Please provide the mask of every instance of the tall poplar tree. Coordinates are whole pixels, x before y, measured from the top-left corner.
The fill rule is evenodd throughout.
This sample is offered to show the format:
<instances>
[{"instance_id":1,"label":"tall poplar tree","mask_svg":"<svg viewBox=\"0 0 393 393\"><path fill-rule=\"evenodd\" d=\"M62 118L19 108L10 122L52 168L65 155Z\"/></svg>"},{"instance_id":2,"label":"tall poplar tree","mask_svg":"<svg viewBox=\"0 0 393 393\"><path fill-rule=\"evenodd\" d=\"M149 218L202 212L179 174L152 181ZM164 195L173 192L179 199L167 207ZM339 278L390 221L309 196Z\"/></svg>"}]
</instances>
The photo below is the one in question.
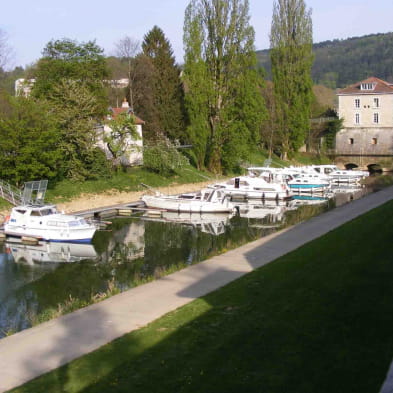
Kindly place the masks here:
<instances>
[{"instance_id":1,"label":"tall poplar tree","mask_svg":"<svg viewBox=\"0 0 393 393\"><path fill-rule=\"evenodd\" d=\"M249 0L192 0L186 9L184 27L184 37L185 55L184 76L186 103L190 124L188 128L188 135L193 148L198 167L206 166L210 170L217 173L234 169L242 158L246 158L250 148L258 142L260 125L266 113L260 90L263 80L257 70L254 43L254 31L249 22Z\"/></svg>"},{"instance_id":2,"label":"tall poplar tree","mask_svg":"<svg viewBox=\"0 0 393 393\"><path fill-rule=\"evenodd\" d=\"M311 70L313 61L312 44L312 28L311 9L307 10L304 0L277 0L274 4L270 38L272 75L273 79L278 123L281 143L281 154L284 159L290 151L296 151L304 144L309 128L310 111L312 99L312 87Z\"/></svg>"},{"instance_id":3,"label":"tall poplar tree","mask_svg":"<svg viewBox=\"0 0 393 393\"><path fill-rule=\"evenodd\" d=\"M145 121L153 123L158 128L153 131L162 133L172 139L184 140L184 100L180 76L180 68L177 66L170 43L165 36L162 30L155 25L144 37L142 45L143 54L150 60L153 67L153 77L151 81L151 87L153 99L152 103L155 107L149 112L155 114L157 118L153 119L144 119Z\"/></svg>"}]
</instances>

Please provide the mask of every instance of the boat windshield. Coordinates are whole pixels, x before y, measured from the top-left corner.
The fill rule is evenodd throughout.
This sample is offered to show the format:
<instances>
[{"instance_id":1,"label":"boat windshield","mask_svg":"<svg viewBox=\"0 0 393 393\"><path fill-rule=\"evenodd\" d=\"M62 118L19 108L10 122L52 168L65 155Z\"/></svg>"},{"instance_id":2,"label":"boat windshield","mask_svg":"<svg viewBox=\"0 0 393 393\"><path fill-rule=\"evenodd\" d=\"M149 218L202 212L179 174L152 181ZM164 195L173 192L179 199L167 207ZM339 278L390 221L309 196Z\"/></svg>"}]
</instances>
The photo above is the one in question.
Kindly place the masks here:
<instances>
[{"instance_id":1,"label":"boat windshield","mask_svg":"<svg viewBox=\"0 0 393 393\"><path fill-rule=\"evenodd\" d=\"M71 227L73 227L87 224L86 220L82 218L78 220L69 221L68 224Z\"/></svg>"},{"instance_id":2,"label":"boat windshield","mask_svg":"<svg viewBox=\"0 0 393 393\"><path fill-rule=\"evenodd\" d=\"M56 213L55 209L50 208L46 208L44 209L40 209L32 210L30 214L32 216L46 216L51 215Z\"/></svg>"}]
</instances>

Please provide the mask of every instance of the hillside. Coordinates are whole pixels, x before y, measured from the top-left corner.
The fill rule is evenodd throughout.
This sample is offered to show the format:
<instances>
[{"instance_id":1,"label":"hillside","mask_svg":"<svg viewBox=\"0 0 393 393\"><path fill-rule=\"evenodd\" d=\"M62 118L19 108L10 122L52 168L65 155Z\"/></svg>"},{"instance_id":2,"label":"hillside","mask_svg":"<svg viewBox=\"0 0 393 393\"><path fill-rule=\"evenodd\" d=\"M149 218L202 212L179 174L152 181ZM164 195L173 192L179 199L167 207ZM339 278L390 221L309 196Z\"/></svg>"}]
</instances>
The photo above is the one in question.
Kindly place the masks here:
<instances>
[{"instance_id":1,"label":"hillside","mask_svg":"<svg viewBox=\"0 0 393 393\"><path fill-rule=\"evenodd\" d=\"M340 40L326 41L314 44L313 47L315 58L312 72L312 76L315 84L320 84L332 88L341 88L371 76L375 76L393 83L393 33L386 33L384 34L374 34L360 37L356 37ZM258 63L265 68L268 78L271 79L270 66L269 50L257 51Z\"/></svg>"}]
</instances>

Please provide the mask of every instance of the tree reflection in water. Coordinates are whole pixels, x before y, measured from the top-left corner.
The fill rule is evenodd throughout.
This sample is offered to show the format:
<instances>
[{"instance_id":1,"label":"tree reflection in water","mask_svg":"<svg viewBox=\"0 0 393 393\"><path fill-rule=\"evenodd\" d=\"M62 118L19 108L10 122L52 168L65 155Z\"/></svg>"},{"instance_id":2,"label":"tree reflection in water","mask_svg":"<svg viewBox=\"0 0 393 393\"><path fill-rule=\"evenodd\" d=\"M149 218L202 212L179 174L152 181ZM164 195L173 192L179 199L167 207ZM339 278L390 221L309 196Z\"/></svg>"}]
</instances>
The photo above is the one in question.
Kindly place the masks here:
<instances>
[{"instance_id":1,"label":"tree reflection in water","mask_svg":"<svg viewBox=\"0 0 393 393\"><path fill-rule=\"evenodd\" d=\"M18 331L31 326L31 321L49 310L57 309L59 305L74 300L77 305L85 305L114 287L122 291L182 268L271 233L284 226L318 213L326 208L324 204L292 208L289 204L278 204L274 202L270 204L240 204L235 215L197 215L170 213L154 218L148 216L113 220L112 231L98 231L93 240L93 245L64 246L46 244L34 247L17 244L4 244L0 256L0 337L11 331Z\"/></svg>"}]
</instances>

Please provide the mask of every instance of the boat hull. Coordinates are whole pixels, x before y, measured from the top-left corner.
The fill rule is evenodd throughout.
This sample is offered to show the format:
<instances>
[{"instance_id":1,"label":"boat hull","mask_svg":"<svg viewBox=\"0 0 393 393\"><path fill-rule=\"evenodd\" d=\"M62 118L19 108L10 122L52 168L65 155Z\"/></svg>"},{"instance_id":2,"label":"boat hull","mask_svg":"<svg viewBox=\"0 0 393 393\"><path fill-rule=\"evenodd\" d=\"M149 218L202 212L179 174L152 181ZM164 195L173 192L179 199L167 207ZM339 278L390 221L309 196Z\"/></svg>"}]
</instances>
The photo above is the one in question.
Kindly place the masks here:
<instances>
[{"instance_id":1,"label":"boat hull","mask_svg":"<svg viewBox=\"0 0 393 393\"><path fill-rule=\"evenodd\" d=\"M144 203L145 203L148 208L161 209L169 211L177 212L198 213L225 213L233 211L233 206L227 201L214 203L214 202L207 204L200 200L183 200L179 198L161 197L151 196L147 195L141 198Z\"/></svg>"},{"instance_id":2,"label":"boat hull","mask_svg":"<svg viewBox=\"0 0 393 393\"><path fill-rule=\"evenodd\" d=\"M270 199L271 200L288 200L292 198L291 193L272 191L255 191L251 190L247 191L243 191L238 189L222 189L225 194L233 199L258 200Z\"/></svg>"},{"instance_id":3,"label":"boat hull","mask_svg":"<svg viewBox=\"0 0 393 393\"><path fill-rule=\"evenodd\" d=\"M91 243L93 237L96 230L96 228L90 228L80 229L72 231L56 231L44 229L36 228L26 228L9 225L5 225L4 230L6 236L19 238L26 237L37 238L35 239L54 242L58 242L79 243L86 244Z\"/></svg>"},{"instance_id":4,"label":"boat hull","mask_svg":"<svg viewBox=\"0 0 393 393\"><path fill-rule=\"evenodd\" d=\"M289 184L290 189L294 192L305 192L309 193L314 192L323 192L327 190L328 190L330 185L322 184Z\"/></svg>"}]
</instances>

